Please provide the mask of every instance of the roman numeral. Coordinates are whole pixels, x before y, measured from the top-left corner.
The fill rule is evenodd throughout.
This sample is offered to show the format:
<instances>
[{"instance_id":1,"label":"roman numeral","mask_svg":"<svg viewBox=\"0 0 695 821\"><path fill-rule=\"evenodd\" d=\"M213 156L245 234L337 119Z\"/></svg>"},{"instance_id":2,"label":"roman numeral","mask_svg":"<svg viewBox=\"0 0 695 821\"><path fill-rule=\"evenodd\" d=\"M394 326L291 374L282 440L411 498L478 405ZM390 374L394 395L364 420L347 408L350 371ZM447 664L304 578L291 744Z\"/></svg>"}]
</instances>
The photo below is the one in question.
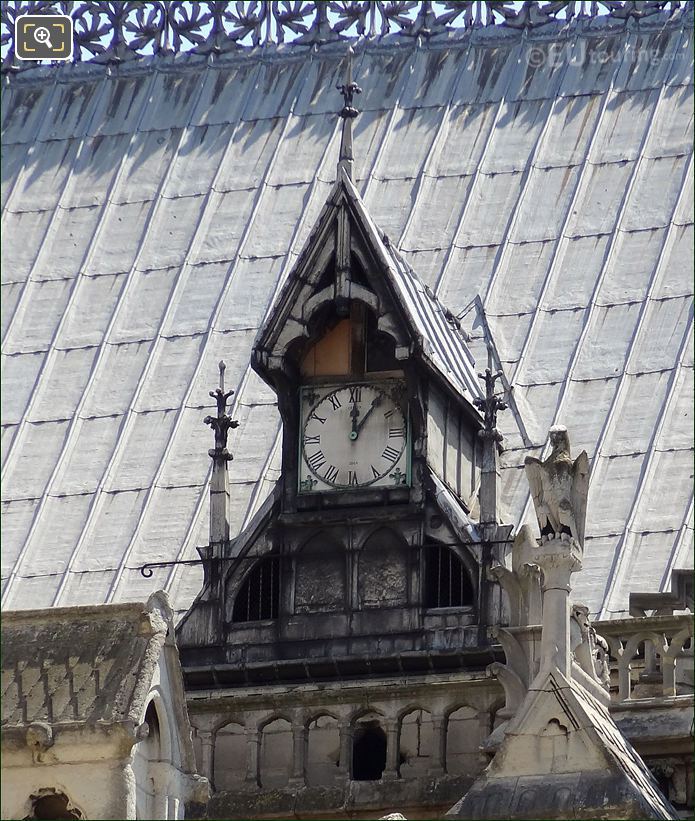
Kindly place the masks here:
<instances>
[{"instance_id":1,"label":"roman numeral","mask_svg":"<svg viewBox=\"0 0 695 821\"><path fill-rule=\"evenodd\" d=\"M331 464L326 470L324 477L327 482L334 482L339 474L339 469Z\"/></svg>"},{"instance_id":2,"label":"roman numeral","mask_svg":"<svg viewBox=\"0 0 695 821\"><path fill-rule=\"evenodd\" d=\"M319 450L307 458L307 462L311 469L315 472L324 464L326 460L323 451Z\"/></svg>"},{"instance_id":3,"label":"roman numeral","mask_svg":"<svg viewBox=\"0 0 695 821\"><path fill-rule=\"evenodd\" d=\"M389 428L389 438L405 438L405 427L400 427L398 428Z\"/></svg>"},{"instance_id":4,"label":"roman numeral","mask_svg":"<svg viewBox=\"0 0 695 821\"><path fill-rule=\"evenodd\" d=\"M313 435L311 436L305 436L304 441L305 446L307 445L314 444L318 445L320 442L320 435Z\"/></svg>"},{"instance_id":5,"label":"roman numeral","mask_svg":"<svg viewBox=\"0 0 695 821\"><path fill-rule=\"evenodd\" d=\"M349 471L348 476L348 485L351 486L356 486L358 483L357 476L356 472L352 471Z\"/></svg>"},{"instance_id":6,"label":"roman numeral","mask_svg":"<svg viewBox=\"0 0 695 821\"><path fill-rule=\"evenodd\" d=\"M361 386L354 386L349 388L350 395L349 400L352 403L357 403L361 402L361 390L362 390Z\"/></svg>"},{"instance_id":7,"label":"roman numeral","mask_svg":"<svg viewBox=\"0 0 695 821\"><path fill-rule=\"evenodd\" d=\"M386 447L382 454L382 458L384 458L392 462L396 461L400 455L398 451L390 447Z\"/></svg>"},{"instance_id":8,"label":"roman numeral","mask_svg":"<svg viewBox=\"0 0 695 821\"><path fill-rule=\"evenodd\" d=\"M333 394L328 397L328 399L332 406L333 410L336 410L342 406L339 397L335 394Z\"/></svg>"},{"instance_id":9,"label":"roman numeral","mask_svg":"<svg viewBox=\"0 0 695 821\"><path fill-rule=\"evenodd\" d=\"M312 412L309 417L309 420L315 420L321 423L321 424L325 424L326 420L327 419L319 416L314 412Z\"/></svg>"},{"instance_id":10,"label":"roman numeral","mask_svg":"<svg viewBox=\"0 0 695 821\"><path fill-rule=\"evenodd\" d=\"M381 476L381 472L376 469L373 465L370 465L373 475L374 478L378 478Z\"/></svg>"},{"instance_id":11,"label":"roman numeral","mask_svg":"<svg viewBox=\"0 0 695 821\"><path fill-rule=\"evenodd\" d=\"M392 408L392 409L384 413L384 418L389 419L396 411L396 409Z\"/></svg>"}]
</instances>

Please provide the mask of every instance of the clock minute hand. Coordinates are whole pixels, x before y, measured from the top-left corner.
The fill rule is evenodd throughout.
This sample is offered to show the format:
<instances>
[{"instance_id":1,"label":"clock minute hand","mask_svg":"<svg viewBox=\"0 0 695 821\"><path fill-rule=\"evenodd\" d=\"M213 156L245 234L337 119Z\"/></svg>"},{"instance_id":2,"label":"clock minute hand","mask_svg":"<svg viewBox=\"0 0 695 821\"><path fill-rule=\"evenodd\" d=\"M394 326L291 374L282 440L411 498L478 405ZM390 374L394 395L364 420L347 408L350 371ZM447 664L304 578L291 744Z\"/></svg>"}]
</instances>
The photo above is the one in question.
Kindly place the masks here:
<instances>
[{"instance_id":1,"label":"clock minute hand","mask_svg":"<svg viewBox=\"0 0 695 821\"><path fill-rule=\"evenodd\" d=\"M357 434L361 430L367 420L376 407L377 407L381 404L382 398L381 396L378 396L373 399L370 407L360 421L356 428Z\"/></svg>"}]
</instances>

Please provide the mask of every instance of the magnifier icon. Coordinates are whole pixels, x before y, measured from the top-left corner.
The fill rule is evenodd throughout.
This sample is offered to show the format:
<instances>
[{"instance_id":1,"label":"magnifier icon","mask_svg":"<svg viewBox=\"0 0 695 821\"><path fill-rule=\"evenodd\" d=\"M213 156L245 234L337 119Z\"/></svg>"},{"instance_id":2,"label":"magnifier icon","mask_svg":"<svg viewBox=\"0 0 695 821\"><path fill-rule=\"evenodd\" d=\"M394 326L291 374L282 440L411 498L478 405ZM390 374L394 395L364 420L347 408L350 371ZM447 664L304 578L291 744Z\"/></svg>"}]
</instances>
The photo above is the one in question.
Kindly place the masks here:
<instances>
[{"instance_id":1,"label":"magnifier icon","mask_svg":"<svg viewBox=\"0 0 695 821\"><path fill-rule=\"evenodd\" d=\"M50 33L47 27L40 26L35 29L34 36L35 40L40 44L46 44L51 50L53 47L50 38Z\"/></svg>"}]
</instances>

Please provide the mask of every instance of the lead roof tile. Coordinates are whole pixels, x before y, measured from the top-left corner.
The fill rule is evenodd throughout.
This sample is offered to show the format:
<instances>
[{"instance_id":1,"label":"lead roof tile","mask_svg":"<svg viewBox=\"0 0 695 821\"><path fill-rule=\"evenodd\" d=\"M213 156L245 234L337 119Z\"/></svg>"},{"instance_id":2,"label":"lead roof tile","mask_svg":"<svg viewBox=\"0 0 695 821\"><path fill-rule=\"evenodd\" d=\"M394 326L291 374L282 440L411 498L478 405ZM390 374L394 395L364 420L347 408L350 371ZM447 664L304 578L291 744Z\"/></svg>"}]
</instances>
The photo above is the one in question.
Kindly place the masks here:
<instances>
[{"instance_id":1,"label":"lead roof tile","mask_svg":"<svg viewBox=\"0 0 695 821\"><path fill-rule=\"evenodd\" d=\"M646 371L669 368L682 357L681 351L690 341L692 337L693 305L692 297L688 296L656 301L652 300L647 303L644 318L640 326L639 334L635 342L637 361L641 370Z\"/></svg>"},{"instance_id":2,"label":"lead roof tile","mask_svg":"<svg viewBox=\"0 0 695 821\"><path fill-rule=\"evenodd\" d=\"M50 421L47 422L26 423L18 434L14 444L13 451L5 466L6 474L3 478L5 485L3 496L4 500L35 498L40 498L44 491L63 451L69 428L68 421Z\"/></svg>"},{"instance_id":3,"label":"lead roof tile","mask_svg":"<svg viewBox=\"0 0 695 821\"><path fill-rule=\"evenodd\" d=\"M27 280L37 257L40 255L42 242L51 221L52 211L40 211L17 213L5 211L2 218L2 230L6 238L21 236L23 242L3 242L0 246L2 277L2 282L23 282Z\"/></svg>"},{"instance_id":4,"label":"lead roof tile","mask_svg":"<svg viewBox=\"0 0 695 821\"><path fill-rule=\"evenodd\" d=\"M63 316L74 285L74 280L59 279L38 282L29 281L21 299L18 309L15 313L9 333L3 342L3 349L7 354L45 350L51 345L54 335Z\"/></svg>"},{"instance_id":5,"label":"lead roof tile","mask_svg":"<svg viewBox=\"0 0 695 821\"><path fill-rule=\"evenodd\" d=\"M510 311L509 292L515 289L517 294L513 310L518 313L526 313L536 309L540 295L552 264L557 245L556 241L523 242L519 244L510 240L499 260L486 298L486 310L493 314Z\"/></svg>"},{"instance_id":6,"label":"lead roof tile","mask_svg":"<svg viewBox=\"0 0 695 821\"><path fill-rule=\"evenodd\" d=\"M372 171L373 176L380 180L405 179L417 177L423 169L442 121L443 113L440 109L403 109L397 108L391 121Z\"/></svg>"},{"instance_id":7,"label":"lead roof tile","mask_svg":"<svg viewBox=\"0 0 695 821\"><path fill-rule=\"evenodd\" d=\"M189 127L184 130L177 150L162 189L162 196L166 198L176 198L207 194L216 178L217 173L234 135L235 126L228 124ZM204 144L204 161L201 161L200 148Z\"/></svg>"},{"instance_id":8,"label":"lead roof tile","mask_svg":"<svg viewBox=\"0 0 695 821\"><path fill-rule=\"evenodd\" d=\"M647 456L643 452L611 457L599 455L594 461L592 467L592 476L587 504L592 506L595 513L587 527L587 533L596 536L612 533L622 533L633 506L640 477L647 464ZM606 486L614 490L608 495L605 491Z\"/></svg>"},{"instance_id":9,"label":"lead roof tile","mask_svg":"<svg viewBox=\"0 0 695 821\"><path fill-rule=\"evenodd\" d=\"M158 342L158 349L150 361L145 390L140 393L135 402L134 409L137 414L155 410L169 410L179 408L184 400L189 384L200 360L200 356L206 341L206 336L202 334L191 336L161 337Z\"/></svg>"},{"instance_id":10,"label":"lead roof tile","mask_svg":"<svg viewBox=\"0 0 695 821\"><path fill-rule=\"evenodd\" d=\"M594 306L587 321L588 327L572 374L575 379L609 378L621 374L625 368L628 354L641 316L641 305L637 302L605 306Z\"/></svg>"},{"instance_id":11,"label":"lead roof tile","mask_svg":"<svg viewBox=\"0 0 695 821\"><path fill-rule=\"evenodd\" d=\"M128 410L142 373L146 365L152 345L151 340L117 344L105 344L86 393L82 413L84 417L122 414Z\"/></svg>"},{"instance_id":12,"label":"lead roof tile","mask_svg":"<svg viewBox=\"0 0 695 821\"><path fill-rule=\"evenodd\" d=\"M501 103L500 107L481 162L480 170L486 173L494 173L526 170L534 157L534 150L549 116L552 101L547 99L531 100L524 99L513 101L509 100Z\"/></svg>"},{"instance_id":13,"label":"lead roof tile","mask_svg":"<svg viewBox=\"0 0 695 821\"><path fill-rule=\"evenodd\" d=\"M32 397L31 408L27 415L28 420L34 422L47 421L72 418L79 404L88 381L98 352L95 347L67 350L54 350L49 356L42 371L40 383Z\"/></svg>"},{"instance_id":14,"label":"lead roof tile","mask_svg":"<svg viewBox=\"0 0 695 821\"><path fill-rule=\"evenodd\" d=\"M605 437L602 447L603 454L608 456L648 450L665 403L668 397L674 375L673 370L640 374L627 374L623 377L611 420L605 432Z\"/></svg>"},{"instance_id":15,"label":"lead roof tile","mask_svg":"<svg viewBox=\"0 0 695 821\"><path fill-rule=\"evenodd\" d=\"M143 132L135 132L128 145L128 149L122 156L118 182L110 197L111 201L117 204L149 201L158 196L164 175L171 167L183 134L181 128L163 131Z\"/></svg>"},{"instance_id":16,"label":"lead roof tile","mask_svg":"<svg viewBox=\"0 0 695 821\"><path fill-rule=\"evenodd\" d=\"M658 117L659 89L647 89L639 91L620 91L613 94L609 99L605 107L598 127L594 135L588 158L593 162L618 162L624 160L636 160L640 155L644 140L653 118Z\"/></svg>"},{"instance_id":17,"label":"lead roof tile","mask_svg":"<svg viewBox=\"0 0 695 821\"><path fill-rule=\"evenodd\" d=\"M138 124L138 129L144 132L184 128L189 125L193 111L200 97L202 79L200 71L170 70L163 70L156 73L146 104L143 109L142 116Z\"/></svg>"},{"instance_id":18,"label":"lead roof tile","mask_svg":"<svg viewBox=\"0 0 695 821\"><path fill-rule=\"evenodd\" d=\"M153 209L153 200L118 204L110 203L106 209L98 236L94 238L89 259L84 268L84 273L93 276L118 274L129 272L133 266L143 238L149 226L150 213Z\"/></svg>"},{"instance_id":19,"label":"lead roof tile","mask_svg":"<svg viewBox=\"0 0 695 821\"><path fill-rule=\"evenodd\" d=\"M140 271L169 268L173 266L179 266L187 256L200 222L207 199L201 195L184 197L166 201L159 200L159 206L153 210L147 232L137 257L136 266ZM166 207L162 207L162 202L166 202Z\"/></svg>"},{"instance_id":20,"label":"lead roof tile","mask_svg":"<svg viewBox=\"0 0 695 821\"><path fill-rule=\"evenodd\" d=\"M688 27L684 27L681 33L680 40L673 52L673 58L669 70L668 77L666 81L667 85L676 86L685 86L692 87L693 83L693 29Z\"/></svg>"},{"instance_id":21,"label":"lead roof tile","mask_svg":"<svg viewBox=\"0 0 695 821\"><path fill-rule=\"evenodd\" d=\"M604 268L603 276L595 298L596 305L605 306L621 302L634 301L640 302L646 297L651 281L655 277L666 234L666 229L652 229L641 231L618 231L615 236L614 246Z\"/></svg>"},{"instance_id":22,"label":"lead roof tile","mask_svg":"<svg viewBox=\"0 0 695 821\"><path fill-rule=\"evenodd\" d=\"M190 267L181 282L175 299L161 329L161 333L166 336L185 335L199 335L208 331L214 307L222 294L232 263L225 261L197 264Z\"/></svg>"},{"instance_id":23,"label":"lead roof tile","mask_svg":"<svg viewBox=\"0 0 695 821\"><path fill-rule=\"evenodd\" d=\"M38 379L47 355L46 351L8 355L3 352L2 359L3 393L2 402L2 416L3 424L8 424L20 422L34 392L38 387Z\"/></svg>"},{"instance_id":24,"label":"lead roof tile","mask_svg":"<svg viewBox=\"0 0 695 821\"><path fill-rule=\"evenodd\" d=\"M59 94L56 84L52 82L29 84L18 83L14 88L11 98L9 98L3 123L2 140L4 145L16 143L35 143L37 133L51 104L55 94Z\"/></svg>"},{"instance_id":25,"label":"lead roof tile","mask_svg":"<svg viewBox=\"0 0 695 821\"><path fill-rule=\"evenodd\" d=\"M681 31L677 28L665 27L661 30L641 31L634 30L627 34L627 45L614 80L614 86L616 90L626 89L633 90L657 88L663 84L667 78L675 55L678 51L681 40Z\"/></svg>"},{"instance_id":26,"label":"lead roof tile","mask_svg":"<svg viewBox=\"0 0 695 821\"><path fill-rule=\"evenodd\" d=\"M453 53L443 49L416 50L409 74L399 100L399 104L403 109L447 106L451 98L454 86L464 68L468 52L461 48Z\"/></svg>"},{"instance_id":27,"label":"lead roof tile","mask_svg":"<svg viewBox=\"0 0 695 821\"><path fill-rule=\"evenodd\" d=\"M537 144L533 159L534 166L540 168L577 165L584 161L603 107L604 94L594 94L555 99L551 113L549 111L543 139Z\"/></svg>"},{"instance_id":28,"label":"lead roof tile","mask_svg":"<svg viewBox=\"0 0 695 821\"><path fill-rule=\"evenodd\" d=\"M62 349L92 346L101 344L105 333L120 298L128 275L122 274L101 275L97 277L80 275L55 341L56 347ZM89 322L84 321L89 316Z\"/></svg>"},{"instance_id":29,"label":"lead roof tile","mask_svg":"<svg viewBox=\"0 0 695 821\"><path fill-rule=\"evenodd\" d=\"M659 107L658 115L650 126L648 136L643 149L643 156L650 158L663 157L671 155L688 155L692 150L693 106L694 87L690 86L665 87L662 93L663 100Z\"/></svg>"},{"instance_id":30,"label":"lead roof tile","mask_svg":"<svg viewBox=\"0 0 695 821\"><path fill-rule=\"evenodd\" d=\"M90 249L93 235L96 230L103 213L102 206L91 206L79 208L58 208L43 241L41 252L35 263L32 273L32 279L36 281L69 278L75 277L82 268Z\"/></svg>"},{"instance_id":31,"label":"lead roof tile","mask_svg":"<svg viewBox=\"0 0 695 821\"><path fill-rule=\"evenodd\" d=\"M31 558L30 562L23 562L18 565L18 571L23 574L40 575L62 575L65 571L87 519L90 506L93 500L91 495L81 494L66 496L47 496L45 502L45 508L27 544L27 550ZM45 545L50 545L50 550L45 549ZM36 545L38 549L31 550ZM56 527L58 521L60 526Z\"/></svg>"},{"instance_id":32,"label":"lead roof tile","mask_svg":"<svg viewBox=\"0 0 695 821\"><path fill-rule=\"evenodd\" d=\"M2 577L6 578L16 566L16 562L26 542L26 538L30 530L39 501L38 499L25 499L10 502L3 500L1 505L3 524L2 530L3 544L0 554L2 565Z\"/></svg>"},{"instance_id":33,"label":"lead roof tile","mask_svg":"<svg viewBox=\"0 0 695 821\"><path fill-rule=\"evenodd\" d=\"M541 297L541 307L548 310L586 307L591 300L592 295L605 264L611 241L611 235L605 234L562 238L559 243L557 257L548 284ZM570 277L562 275L566 270L571 270L574 274Z\"/></svg>"},{"instance_id":34,"label":"lead roof tile","mask_svg":"<svg viewBox=\"0 0 695 821\"><path fill-rule=\"evenodd\" d=\"M584 168L574 202L572 212L566 228L567 235L573 237L611 233L615 227L623 201L626 195L631 177L635 171L636 161L622 161L617 163L597 164L589 164Z\"/></svg>"},{"instance_id":35,"label":"lead roof tile","mask_svg":"<svg viewBox=\"0 0 695 821\"><path fill-rule=\"evenodd\" d=\"M1 330L0 335L4 338L20 300L24 287L24 283L8 283L0 286L0 322Z\"/></svg>"},{"instance_id":36,"label":"lead roof tile","mask_svg":"<svg viewBox=\"0 0 695 821\"><path fill-rule=\"evenodd\" d=\"M153 83L156 77L156 72L151 72L146 75L124 76L115 75L104 79L101 93L87 132L91 136L108 136L122 134L130 136L137 127L143 112L148 105Z\"/></svg>"},{"instance_id":37,"label":"lead roof tile","mask_svg":"<svg viewBox=\"0 0 695 821\"><path fill-rule=\"evenodd\" d=\"M643 158L636 172L633 185L620 226L625 230L634 230L663 227L669 224L683 186L683 179L688 170L688 157L679 156L651 159Z\"/></svg>"},{"instance_id":38,"label":"lead roof tile","mask_svg":"<svg viewBox=\"0 0 695 821\"><path fill-rule=\"evenodd\" d=\"M116 570L120 559L123 555L135 531L147 494L146 490L131 490L120 492L100 492L96 498L91 519L82 536L82 541L77 550L73 562L74 571Z\"/></svg>"},{"instance_id":39,"label":"lead roof tile","mask_svg":"<svg viewBox=\"0 0 695 821\"><path fill-rule=\"evenodd\" d=\"M455 240L455 244L462 247L478 245L492 245L500 243L506 234L510 221L515 211L524 182L524 176L520 171L503 174L477 174L469 200L470 204L465 214L465 218Z\"/></svg>"},{"instance_id":40,"label":"lead roof tile","mask_svg":"<svg viewBox=\"0 0 695 821\"><path fill-rule=\"evenodd\" d=\"M460 105L450 108L444 120L445 138L438 144L434 144L427 165L427 173L434 176L456 176L473 174L478 168L489 141L501 103L485 103L483 104ZM457 148L465 142L467 150L463 152Z\"/></svg>"},{"instance_id":41,"label":"lead roof tile","mask_svg":"<svg viewBox=\"0 0 695 821\"><path fill-rule=\"evenodd\" d=\"M686 510L693 494L693 449L691 440L684 449L663 451L658 449L654 450L644 479L644 485L630 527L636 531L679 530L683 521L683 511ZM657 553L652 558L652 565L659 572L663 572L661 556ZM658 589L658 584L651 589Z\"/></svg>"},{"instance_id":42,"label":"lead roof tile","mask_svg":"<svg viewBox=\"0 0 695 821\"><path fill-rule=\"evenodd\" d=\"M242 111L247 99L253 88L254 79L261 67L258 61L239 61L234 64L212 66L207 69L191 68L191 72L201 76L201 83L194 109L190 118L190 126L227 124L235 124L240 120Z\"/></svg>"},{"instance_id":43,"label":"lead roof tile","mask_svg":"<svg viewBox=\"0 0 695 821\"><path fill-rule=\"evenodd\" d=\"M459 81L454 90L452 97L452 105L461 105L471 103L488 103L502 100L515 73L520 59L521 44L511 41L496 43L471 43L464 69L459 72Z\"/></svg>"},{"instance_id":44,"label":"lead roof tile","mask_svg":"<svg viewBox=\"0 0 695 821\"><path fill-rule=\"evenodd\" d=\"M607 420L622 384L619 377L607 379L595 379L583 381L570 380L567 386L562 413L558 418L558 422L566 425L571 432L572 453L578 454L585 449L590 459L594 460L604 432Z\"/></svg>"},{"instance_id":45,"label":"lead roof tile","mask_svg":"<svg viewBox=\"0 0 695 821\"><path fill-rule=\"evenodd\" d=\"M190 262L196 266L205 263L231 262L238 252L259 195L257 190L251 189L240 191L230 191L223 193L211 192L200 225L196 245L191 249ZM189 276L196 276L193 271Z\"/></svg>"},{"instance_id":46,"label":"lead roof tile","mask_svg":"<svg viewBox=\"0 0 695 821\"><path fill-rule=\"evenodd\" d=\"M655 448L660 450L681 449L692 447L693 441L693 367L682 367L675 374L668 405L665 409L663 421L654 443Z\"/></svg>"},{"instance_id":47,"label":"lead roof tile","mask_svg":"<svg viewBox=\"0 0 695 821\"><path fill-rule=\"evenodd\" d=\"M568 217L568 211L572 205L580 175L580 167L545 168L541 169L533 167L530 171L509 234L510 243L533 242L556 239L562 234Z\"/></svg>"},{"instance_id":48,"label":"lead roof tile","mask_svg":"<svg viewBox=\"0 0 695 821\"><path fill-rule=\"evenodd\" d=\"M335 153L337 158L337 139L340 119L332 114L310 114L299 117L288 116L282 138L278 145L266 178L266 183L273 186L312 182L321 163L325 151L332 140L336 143ZM335 168L334 160L331 171Z\"/></svg>"},{"instance_id":49,"label":"lead roof tile","mask_svg":"<svg viewBox=\"0 0 695 821\"><path fill-rule=\"evenodd\" d=\"M112 457L125 420L125 415L117 415L83 419L79 419L73 435L73 445L65 455L52 486L52 491L55 495L88 494L92 501Z\"/></svg>"},{"instance_id":50,"label":"lead roof tile","mask_svg":"<svg viewBox=\"0 0 695 821\"><path fill-rule=\"evenodd\" d=\"M36 137L39 142L72 138L81 138L86 135L98 104L105 79L102 77L93 81L77 84L73 82L58 82L55 93L41 120Z\"/></svg>"},{"instance_id":51,"label":"lead roof tile","mask_svg":"<svg viewBox=\"0 0 695 821\"><path fill-rule=\"evenodd\" d=\"M164 267L153 270L140 270L133 272L124 290L108 336L109 344L117 344L135 342L154 338L157 334L171 296L180 275L181 267ZM155 235L152 235L152 243L156 242Z\"/></svg>"},{"instance_id":52,"label":"lead roof tile","mask_svg":"<svg viewBox=\"0 0 695 821\"><path fill-rule=\"evenodd\" d=\"M12 445L19 426L18 424L11 424L9 425L2 425L0 428L0 464L3 468L9 452Z\"/></svg>"},{"instance_id":53,"label":"lead roof tile","mask_svg":"<svg viewBox=\"0 0 695 821\"><path fill-rule=\"evenodd\" d=\"M159 480L161 486L179 486L189 483L192 475L204 479L209 471L211 463L207 451L210 446L210 429L202 422L207 413L205 409L194 407L184 407L172 435L171 452L163 465ZM233 409L232 416L236 419L236 413Z\"/></svg>"},{"instance_id":54,"label":"lead roof tile","mask_svg":"<svg viewBox=\"0 0 695 821\"><path fill-rule=\"evenodd\" d=\"M343 71L337 59L329 57L323 60L320 55L308 61L300 59L289 59L284 64L284 70L280 71L269 62L260 61L258 72L253 75L254 83L243 110L242 120L253 120L279 116L285 118L293 111L299 116L311 113L334 112L335 108L330 106L323 95L315 100L310 90L314 87L314 92L323 87L325 82L329 82L329 87L335 87L343 75Z\"/></svg>"},{"instance_id":55,"label":"lead roof tile","mask_svg":"<svg viewBox=\"0 0 695 821\"><path fill-rule=\"evenodd\" d=\"M579 308L566 310L540 310L535 319L527 344L523 359L514 375L515 384L522 385L563 381L567 375L568 365L582 333L588 310Z\"/></svg>"},{"instance_id":56,"label":"lead roof tile","mask_svg":"<svg viewBox=\"0 0 695 821\"><path fill-rule=\"evenodd\" d=\"M14 212L52 210L61 201L64 187L70 176L80 148L80 141L76 139L50 140L39 147L34 143L33 150L24 154L24 165L17 178L16 185L8 204L8 210ZM3 157L3 167L6 159Z\"/></svg>"},{"instance_id":57,"label":"lead roof tile","mask_svg":"<svg viewBox=\"0 0 695 821\"><path fill-rule=\"evenodd\" d=\"M473 180L472 176L439 177L423 176L407 227L399 246L406 252L413 248L418 249L436 249L449 247L458 229L461 218ZM422 271L418 270L418 274L423 278Z\"/></svg>"},{"instance_id":58,"label":"lead roof tile","mask_svg":"<svg viewBox=\"0 0 695 821\"><path fill-rule=\"evenodd\" d=\"M149 487L152 483L158 470L176 420L176 411L172 410L130 413L120 435L117 449L114 454L116 460L110 465L105 487L106 492L114 492L126 490L136 490Z\"/></svg>"}]
</instances>

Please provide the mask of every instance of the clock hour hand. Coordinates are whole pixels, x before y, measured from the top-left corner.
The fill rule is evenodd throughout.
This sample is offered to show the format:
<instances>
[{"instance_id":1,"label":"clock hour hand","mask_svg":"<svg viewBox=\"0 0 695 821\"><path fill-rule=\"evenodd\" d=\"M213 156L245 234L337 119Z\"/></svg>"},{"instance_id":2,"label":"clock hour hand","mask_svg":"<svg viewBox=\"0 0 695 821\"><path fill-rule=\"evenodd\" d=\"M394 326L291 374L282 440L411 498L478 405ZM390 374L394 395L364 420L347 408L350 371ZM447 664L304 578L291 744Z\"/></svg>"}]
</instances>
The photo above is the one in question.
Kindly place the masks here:
<instances>
[{"instance_id":1,"label":"clock hour hand","mask_svg":"<svg viewBox=\"0 0 695 821\"><path fill-rule=\"evenodd\" d=\"M355 432L358 434L373 411L377 407L381 404L382 398L379 394L372 401L371 405L357 426Z\"/></svg>"},{"instance_id":2,"label":"clock hour hand","mask_svg":"<svg viewBox=\"0 0 695 821\"><path fill-rule=\"evenodd\" d=\"M358 424L357 420L360 414L360 410L354 402L350 414L352 421L352 426L349 438L353 441L357 439L358 433Z\"/></svg>"}]
</instances>

